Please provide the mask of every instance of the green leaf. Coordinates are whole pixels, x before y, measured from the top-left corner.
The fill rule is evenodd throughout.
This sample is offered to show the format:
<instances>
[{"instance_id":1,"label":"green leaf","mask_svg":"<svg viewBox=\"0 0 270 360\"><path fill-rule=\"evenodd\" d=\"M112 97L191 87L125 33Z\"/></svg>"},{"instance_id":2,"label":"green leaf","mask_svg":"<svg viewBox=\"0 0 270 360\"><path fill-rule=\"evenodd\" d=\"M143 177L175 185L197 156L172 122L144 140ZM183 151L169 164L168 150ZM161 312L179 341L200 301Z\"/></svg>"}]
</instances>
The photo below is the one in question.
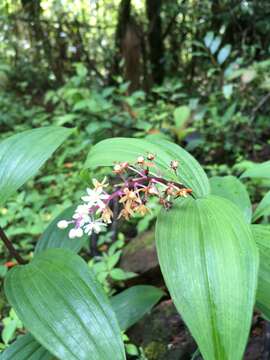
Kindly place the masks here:
<instances>
[{"instance_id":1,"label":"green leaf","mask_svg":"<svg viewBox=\"0 0 270 360\"><path fill-rule=\"evenodd\" d=\"M52 360L56 358L52 355L35 340L31 334L27 334L20 337L0 355L0 360Z\"/></svg>"},{"instance_id":2,"label":"green leaf","mask_svg":"<svg viewBox=\"0 0 270 360\"><path fill-rule=\"evenodd\" d=\"M241 213L237 207L227 200L216 196L211 196L196 200L190 198L182 199L169 211L161 211L158 217L156 232L158 256L164 278L173 300L177 308L198 344L204 360L220 360L228 359L241 360L249 333L255 296L258 266L258 252L249 225L245 222Z\"/></svg>"},{"instance_id":3,"label":"green leaf","mask_svg":"<svg viewBox=\"0 0 270 360\"><path fill-rule=\"evenodd\" d=\"M255 79L257 75L257 71L255 69L251 68L247 68L243 73L241 77L241 81L245 84L247 84L251 82Z\"/></svg>"},{"instance_id":4,"label":"green leaf","mask_svg":"<svg viewBox=\"0 0 270 360\"><path fill-rule=\"evenodd\" d=\"M226 99L228 99L232 96L233 90L233 84L225 84L224 86L223 84L222 90L223 94Z\"/></svg>"},{"instance_id":5,"label":"green leaf","mask_svg":"<svg viewBox=\"0 0 270 360\"><path fill-rule=\"evenodd\" d=\"M180 128L185 125L190 116L191 112L189 107L184 105L184 106L177 107L174 111L174 119L175 125L179 128Z\"/></svg>"},{"instance_id":6,"label":"green leaf","mask_svg":"<svg viewBox=\"0 0 270 360\"><path fill-rule=\"evenodd\" d=\"M204 38L204 43L207 48L210 48L212 42L214 37L214 33L211 31L212 32L207 32L206 36Z\"/></svg>"},{"instance_id":7,"label":"green leaf","mask_svg":"<svg viewBox=\"0 0 270 360\"><path fill-rule=\"evenodd\" d=\"M258 205L254 213L252 220L255 221L261 217L265 216L269 216L270 214L270 192L269 190Z\"/></svg>"},{"instance_id":8,"label":"green leaf","mask_svg":"<svg viewBox=\"0 0 270 360\"><path fill-rule=\"evenodd\" d=\"M74 239L70 239L68 235L70 228L64 229L58 229L57 224L60 220L71 219L75 211L76 206L72 206L65 210L49 224L49 225L38 241L35 250L35 255L47 249L52 248L64 248L69 249L76 253L80 251L80 250L86 242L88 238L87 234L80 238Z\"/></svg>"},{"instance_id":9,"label":"green leaf","mask_svg":"<svg viewBox=\"0 0 270 360\"><path fill-rule=\"evenodd\" d=\"M80 257L65 249L50 249L35 257L29 265L14 267L8 274L5 281L5 290L8 300L27 329L32 333L36 340L58 358L65 360L91 359L104 360L111 359L111 353L116 360L125 359L124 348L119 327L114 313L100 285L86 264Z\"/></svg>"},{"instance_id":10,"label":"green leaf","mask_svg":"<svg viewBox=\"0 0 270 360\"><path fill-rule=\"evenodd\" d=\"M210 47L210 50L212 54L215 54L218 49L220 45L222 40L220 36L216 36L213 40Z\"/></svg>"},{"instance_id":11,"label":"green leaf","mask_svg":"<svg viewBox=\"0 0 270 360\"><path fill-rule=\"evenodd\" d=\"M117 251L117 252L108 258L107 263L108 270L112 270L116 265L119 261L121 255L121 251Z\"/></svg>"},{"instance_id":12,"label":"green leaf","mask_svg":"<svg viewBox=\"0 0 270 360\"><path fill-rule=\"evenodd\" d=\"M137 347L133 344L126 344L125 346L127 354L132 355L130 356L135 356L139 355L139 353Z\"/></svg>"},{"instance_id":13,"label":"green leaf","mask_svg":"<svg viewBox=\"0 0 270 360\"><path fill-rule=\"evenodd\" d=\"M125 138L114 138L101 141L92 148L88 155L85 166L87 168L95 168L101 166L112 166L114 163L126 161L135 163L138 156L147 156L148 153L156 154L155 163L158 169L166 179L181 182L186 186L191 188L195 197L200 197L209 194L209 184L207 176L199 164L189 153L179 146L161 139L149 141L141 139ZM179 161L179 170L177 174L170 170L170 161L175 160Z\"/></svg>"},{"instance_id":14,"label":"green leaf","mask_svg":"<svg viewBox=\"0 0 270 360\"><path fill-rule=\"evenodd\" d=\"M217 58L218 62L220 65L224 63L230 54L231 52L231 45L224 45L226 46L222 47L218 54Z\"/></svg>"},{"instance_id":15,"label":"green leaf","mask_svg":"<svg viewBox=\"0 0 270 360\"><path fill-rule=\"evenodd\" d=\"M125 290L111 298L111 305L116 315L119 324L122 331L125 331L142 318L160 299L164 295L163 291L153 286L142 285L138 285ZM30 333L19 338L0 356L0 360L52 360L54 357L34 339Z\"/></svg>"},{"instance_id":16,"label":"green leaf","mask_svg":"<svg viewBox=\"0 0 270 360\"><path fill-rule=\"evenodd\" d=\"M4 344L8 344L12 339L15 333L17 326L17 321L13 319L8 319L8 322L6 323L2 332L2 337Z\"/></svg>"},{"instance_id":17,"label":"green leaf","mask_svg":"<svg viewBox=\"0 0 270 360\"><path fill-rule=\"evenodd\" d=\"M128 272L121 270L123 269L118 268L114 268L114 269L110 271L110 275L113 280L118 281L123 281L128 279L133 278L137 276L137 274L133 272Z\"/></svg>"},{"instance_id":18,"label":"green leaf","mask_svg":"<svg viewBox=\"0 0 270 360\"><path fill-rule=\"evenodd\" d=\"M4 278L7 272L7 267L3 265L0 265L0 278Z\"/></svg>"},{"instance_id":19,"label":"green leaf","mask_svg":"<svg viewBox=\"0 0 270 360\"><path fill-rule=\"evenodd\" d=\"M220 119L221 124L224 126L230 122L231 122L236 110L236 105L238 104L234 103L231 106L230 105Z\"/></svg>"},{"instance_id":20,"label":"green leaf","mask_svg":"<svg viewBox=\"0 0 270 360\"><path fill-rule=\"evenodd\" d=\"M72 130L59 127L45 127L32 130L26 131L10 137L0 143L0 204L2 203L30 178L34 175L44 163L72 132Z\"/></svg>"},{"instance_id":21,"label":"green leaf","mask_svg":"<svg viewBox=\"0 0 270 360\"><path fill-rule=\"evenodd\" d=\"M231 201L237 205L242 212L247 222L251 222L252 211L252 207L249 196L245 186L234 176L229 176L221 177L218 176L210 178L210 182L211 192L213 195L217 195L225 198Z\"/></svg>"},{"instance_id":22,"label":"green leaf","mask_svg":"<svg viewBox=\"0 0 270 360\"><path fill-rule=\"evenodd\" d=\"M245 171L241 176L241 178L256 178L269 179L270 177L270 161L265 161L267 162L259 163L258 163L254 165L250 168Z\"/></svg>"},{"instance_id":23,"label":"green leaf","mask_svg":"<svg viewBox=\"0 0 270 360\"><path fill-rule=\"evenodd\" d=\"M256 299L256 305L260 311L264 314L270 322L270 226L264 225L250 225L256 242L259 250L260 258L260 263L258 277L258 283Z\"/></svg>"},{"instance_id":24,"label":"green leaf","mask_svg":"<svg viewBox=\"0 0 270 360\"><path fill-rule=\"evenodd\" d=\"M164 294L164 292L157 288L152 286L142 285L138 285L127 289L116 295L112 297L111 302L113 308L116 314L121 330L125 331L143 317L146 313L150 311L153 306L157 303Z\"/></svg>"}]
</instances>

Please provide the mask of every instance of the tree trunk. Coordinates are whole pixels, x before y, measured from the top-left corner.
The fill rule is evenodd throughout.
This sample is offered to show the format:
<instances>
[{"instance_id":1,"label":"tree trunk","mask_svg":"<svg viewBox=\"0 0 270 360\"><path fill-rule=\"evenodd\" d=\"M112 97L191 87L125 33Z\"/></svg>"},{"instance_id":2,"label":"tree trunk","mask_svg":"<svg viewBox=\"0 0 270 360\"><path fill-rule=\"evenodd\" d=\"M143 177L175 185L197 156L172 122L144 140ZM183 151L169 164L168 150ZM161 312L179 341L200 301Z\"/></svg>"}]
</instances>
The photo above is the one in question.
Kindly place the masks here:
<instances>
[{"instance_id":1,"label":"tree trunk","mask_svg":"<svg viewBox=\"0 0 270 360\"><path fill-rule=\"evenodd\" d=\"M110 83L114 82L113 78L118 75L120 74L120 67L119 65L121 61L122 46L122 42L130 19L131 9L131 0L121 0L119 7L117 25L115 33L115 53L111 71L110 78Z\"/></svg>"},{"instance_id":2,"label":"tree trunk","mask_svg":"<svg viewBox=\"0 0 270 360\"><path fill-rule=\"evenodd\" d=\"M124 74L125 80L130 81L129 91L130 93L136 90L140 87L141 64L142 50L142 44L140 30L135 20L131 14L131 0L122 0L119 6L118 17L118 21L116 30L115 35L115 44L116 50L112 72L113 76L117 75L121 73L120 65L122 58L124 61Z\"/></svg>"},{"instance_id":3,"label":"tree trunk","mask_svg":"<svg viewBox=\"0 0 270 360\"><path fill-rule=\"evenodd\" d=\"M150 59L152 78L154 83L161 84L163 80L164 76L164 50L162 29L161 8L162 4L162 0L146 0L146 11L148 19L148 41L149 45Z\"/></svg>"}]
</instances>

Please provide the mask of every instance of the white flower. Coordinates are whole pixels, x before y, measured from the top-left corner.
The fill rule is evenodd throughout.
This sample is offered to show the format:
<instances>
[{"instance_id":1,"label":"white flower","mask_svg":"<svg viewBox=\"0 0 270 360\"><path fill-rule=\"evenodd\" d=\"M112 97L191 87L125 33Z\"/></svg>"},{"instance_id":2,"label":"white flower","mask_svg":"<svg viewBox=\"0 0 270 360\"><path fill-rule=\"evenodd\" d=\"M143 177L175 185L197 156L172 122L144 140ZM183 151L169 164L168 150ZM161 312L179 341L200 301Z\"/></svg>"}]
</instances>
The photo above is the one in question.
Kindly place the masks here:
<instances>
[{"instance_id":1,"label":"white flower","mask_svg":"<svg viewBox=\"0 0 270 360\"><path fill-rule=\"evenodd\" d=\"M76 220L76 224L80 226L80 227L85 224L85 223L89 221L89 206L87 205L79 205L76 209L74 214L72 218Z\"/></svg>"},{"instance_id":2,"label":"white flower","mask_svg":"<svg viewBox=\"0 0 270 360\"><path fill-rule=\"evenodd\" d=\"M86 202L88 207L97 206L102 209L106 206L104 202L102 201L108 199L109 195L103 193L103 191L101 187L98 188L93 190L94 189L87 188L87 192L88 196L83 196L82 199L85 203Z\"/></svg>"},{"instance_id":3,"label":"white flower","mask_svg":"<svg viewBox=\"0 0 270 360\"><path fill-rule=\"evenodd\" d=\"M69 231L69 236L72 240L73 239L77 237L82 237L83 235L83 230L80 228L74 228Z\"/></svg>"},{"instance_id":4,"label":"white flower","mask_svg":"<svg viewBox=\"0 0 270 360\"><path fill-rule=\"evenodd\" d=\"M77 214L81 216L88 216L89 210L89 206L84 204L85 205L78 205L75 211L75 214Z\"/></svg>"},{"instance_id":5,"label":"white flower","mask_svg":"<svg viewBox=\"0 0 270 360\"><path fill-rule=\"evenodd\" d=\"M94 221L89 222L84 228L85 233L89 235L91 235L93 231L94 232L97 234L103 229L101 228L107 225L102 222L103 221L96 220L92 220Z\"/></svg>"},{"instance_id":6,"label":"white flower","mask_svg":"<svg viewBox=\"0 0 270 360\"><path fill-rule=\"evenodd\" d=\"M69 222L65 220L62 220L57 223L57 227L60 229L66 229L68 227L69 223Z\"/></svg>"}]
</instances>

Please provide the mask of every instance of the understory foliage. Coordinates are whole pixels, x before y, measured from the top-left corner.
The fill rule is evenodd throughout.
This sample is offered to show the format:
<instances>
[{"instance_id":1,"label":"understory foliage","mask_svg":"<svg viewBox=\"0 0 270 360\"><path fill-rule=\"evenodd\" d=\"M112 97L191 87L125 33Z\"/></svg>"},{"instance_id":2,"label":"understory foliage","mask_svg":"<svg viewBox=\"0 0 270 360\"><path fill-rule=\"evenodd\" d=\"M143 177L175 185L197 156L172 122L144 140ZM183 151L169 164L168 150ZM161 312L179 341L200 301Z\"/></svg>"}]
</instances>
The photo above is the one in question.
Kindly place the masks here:
<instances>
[{"instance_id":1,"label":"understory foliage","mask_svg":"<svg viewBox=\"0 0 270 360\"><path fill-rule=\"evenodd\" d=\"M249 332L254 305L267 317L270 310L268 297L269 283L266 276L269 264L267 239L270 231L266 225L251 225L251 220L268 215L268 193L258 206L253 216L250 199L245 186L235 177L212 177L210 181L199 164L187 151L175 144L161 139L153 141L129 138L115 138L102 141L90 150L83 168L113 167L113 171L103 181L93 180L94 188L87 188L87 195L82 197L83 204L78 205L71 213L71 220L57 218L40 239L33 258L28 262L15 249L1 228L0 236L10 253L20 265L12 264L5 280L5 295L24 326L33 336L32 344L50 357L50 353L61 359L87 359L90 352L97 359L109 359L113 346L116 359L126 359L124 345L119 326L126 317L131 317L127 327L133 323L134 310L125 291L111 298L116 299L121 295L119 307L125 306L125 312L117 312L106 294L106 282L102 288L94 273L76 253L85 243L84 235L98 234L113 222L122 217L127 221L137 212L144 216L150 211L148 207L149 197L154 197L163 209L159 212L156 227L156 236L158 257L165 282L176 306L198 344L202 356L206 359L242 358ZM61 127L46 127L19 133L3 141L0 148L1 164L1 199L2 203L36 172L52 153L74 131ZM242 174L242 178L260 178L269 172L269 162L252 167ZM23 351L28 341L28 335L24 335L2 354L8 359L14 351ZM148 300L139 299L137 304L139 318L149 307ZM150 287L145 293L155 291L151 306L163 295L158 289ZM110 205L114 199L121 206L116 219ZM124 274L111 279L124 280L137 274ZM259 267L259 250L266 248ZM107 189L110 183L114 184L112 190Z\"/></svg>"},{"instance_id":2,"label":"understory foliage","mask_svg":"<svg viewBox=\"0 0 270 360\"><path fill-rule=\"evenodd\" d=\"M270 77L269 41L270 37L269 5L266 1L122 0L108 1L34 0L3 0L0 5L0 251L0 360L106 360L115 359L162 360L175 345L173 340L160 355L158 347L152 352L145 349L144 343L135 343L129 338L133 326L157 305L172 301L194 340L195 347L189 354L191 359L222 360L239 360L244 358L252 327L258 318L265 324L270 318L270 225L269 101ZM147 233L155 234L154 255L162 274L158 279L121 266L127 247ZM144 246L139 263L147 262Z\"/></svg>"}]
</instances>

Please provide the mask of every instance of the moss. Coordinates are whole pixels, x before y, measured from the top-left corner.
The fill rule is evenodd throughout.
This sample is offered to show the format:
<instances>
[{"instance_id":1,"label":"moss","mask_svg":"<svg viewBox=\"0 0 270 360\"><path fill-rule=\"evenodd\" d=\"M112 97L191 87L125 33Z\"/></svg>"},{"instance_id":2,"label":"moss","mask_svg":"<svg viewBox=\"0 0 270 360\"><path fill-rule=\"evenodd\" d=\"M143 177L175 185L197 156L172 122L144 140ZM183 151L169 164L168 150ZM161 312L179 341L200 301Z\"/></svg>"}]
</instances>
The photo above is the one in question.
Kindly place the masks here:
<instances>
[{"instance_id":1,"label":"moss","mask_svg":"<svg viewBox=\"0 0 270 360\"><path fill-rule=\"evenodd\" d=\"M144 348L144 352L148 360L159 360L166 352L166 345L162 343L156 341L152 341Z\"/></svg>"}]
</instances>

